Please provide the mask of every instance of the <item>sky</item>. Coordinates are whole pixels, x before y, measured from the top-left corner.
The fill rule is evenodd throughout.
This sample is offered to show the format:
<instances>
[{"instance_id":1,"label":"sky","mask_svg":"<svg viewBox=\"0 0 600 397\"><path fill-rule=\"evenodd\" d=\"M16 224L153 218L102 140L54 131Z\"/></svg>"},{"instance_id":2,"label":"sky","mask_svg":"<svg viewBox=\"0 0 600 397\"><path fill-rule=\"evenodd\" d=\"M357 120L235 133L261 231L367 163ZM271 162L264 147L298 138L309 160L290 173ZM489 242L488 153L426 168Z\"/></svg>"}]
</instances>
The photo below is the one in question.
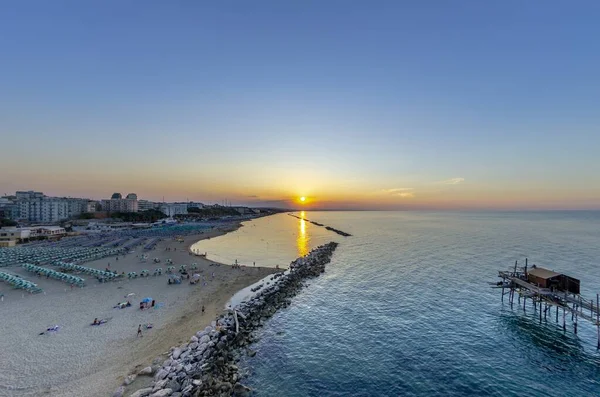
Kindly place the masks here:
<instances>
[{"instance_id":1,"label":"sky","mask_svg":"<svg viewBox=\"0 0 600 397\"><path fill-rule=\"evenodd\" d=\"M250 205L334 209L600 209L600 2L596 1L299 1L32 1L4 2L0 7L0 194L31 189L58 196L109 198L113 192L136 192L140 199L175 201L187 200Z\"/></svg>"}]
</instances>

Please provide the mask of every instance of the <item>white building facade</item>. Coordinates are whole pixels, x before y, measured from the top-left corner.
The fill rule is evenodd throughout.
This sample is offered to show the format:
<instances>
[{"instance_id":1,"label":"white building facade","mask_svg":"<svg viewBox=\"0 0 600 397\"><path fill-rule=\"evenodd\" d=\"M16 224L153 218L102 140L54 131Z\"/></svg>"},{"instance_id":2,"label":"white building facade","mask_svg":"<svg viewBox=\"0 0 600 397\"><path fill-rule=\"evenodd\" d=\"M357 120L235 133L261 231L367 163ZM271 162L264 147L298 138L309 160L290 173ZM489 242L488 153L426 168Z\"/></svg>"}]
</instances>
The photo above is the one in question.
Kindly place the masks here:
<instances>
[{"instance_id":1,"label":"white building facade","mask_svg":"<svg viewBox=\"0 0 600 397\"><path fill-rule=\"evenodd\" d=\"M175 215L184 215L188 213L188 203L163 203L159 205L159 210L169 217L171 217Z\"/></svg>"}]
</instances>

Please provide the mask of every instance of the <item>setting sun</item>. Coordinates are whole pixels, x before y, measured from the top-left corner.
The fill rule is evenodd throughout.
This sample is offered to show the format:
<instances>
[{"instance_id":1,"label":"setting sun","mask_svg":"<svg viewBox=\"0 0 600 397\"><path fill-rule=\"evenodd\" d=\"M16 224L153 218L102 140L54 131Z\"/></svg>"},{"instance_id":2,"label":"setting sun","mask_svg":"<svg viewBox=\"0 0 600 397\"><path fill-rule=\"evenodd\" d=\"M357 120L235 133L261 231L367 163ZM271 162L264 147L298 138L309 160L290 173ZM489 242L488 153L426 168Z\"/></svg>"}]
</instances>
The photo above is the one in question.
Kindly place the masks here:
<instances>
[{"instance_id":1,"label":"setting sun","mask_svg":"<svg viewBox=\"0 0 600 397\"><path fill-rule=\"evenodd\" d=\"M307 197L300 197L300 201L303 202L305 202L306 198Z\"/></svg>"}]
</instances>

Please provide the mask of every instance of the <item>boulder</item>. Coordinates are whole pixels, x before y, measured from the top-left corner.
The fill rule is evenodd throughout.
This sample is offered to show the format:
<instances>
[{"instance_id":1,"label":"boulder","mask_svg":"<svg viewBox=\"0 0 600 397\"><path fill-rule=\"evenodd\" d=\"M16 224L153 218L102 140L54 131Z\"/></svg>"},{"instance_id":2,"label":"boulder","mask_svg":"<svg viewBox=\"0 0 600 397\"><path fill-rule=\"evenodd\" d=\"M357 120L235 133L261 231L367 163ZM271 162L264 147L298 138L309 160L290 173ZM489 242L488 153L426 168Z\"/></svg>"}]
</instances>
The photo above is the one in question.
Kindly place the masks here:
<instances>
[{"instance_id":1,"label":"boulder","mask_svg":"<svg viewBox=\"0 0 600 397\"><path fill-rule=\"evenodd\" d=\"M210 339L209 335L203 335L199 340L200 343L203 344L207 344L210 340Z\"/></svg>"},{"instance_id":2,"label":"boulder","mask_svg":"<svg viewBox=\"0 0 600 397\"><path fill-rule=\"evenodd\" d=\"M151 394L152 392L152 388L143 388L145 389L140 389L129 396L131 397L145 397Z\"/></svg>"},{"instance_id":3,"label":"boulder","mask_svg":"<svg viewBox=\"0 0 600 397\"><path fill-rule=\"evenodd\" d=\"M144 368L138 372L138 376L151 376L153 373L154 372L152 367L150 366Z\"/></svg>"},{"instance_id":4,"label":"boulder","mask_svg":"<svg viewBox=\"0 0 600 397\"><path fill-rule=\"evenodd\" d=\"M238 397L246 397L250 395L251 389L247 387L240 383L236 383L233 387L233 391L232 395Z\"/></svg>"},{"instance_id":5,"label":"boulder","mask_svg":"<svg viewBox=\"0 0 600 397\"><path fill-rule=\"evenodd\" d=\"M166 385L168 381L167 379L164 379L157 382L156 383L153 388L152 392L155 392L161 389Z\"/></svg>"},{"instance_id":6,"label":"boulder","mask_svg":"<svg viewBox=\"0 0 600 397\"><path fill-rule=\"evenodd\" d=\"M173 379L166 384L167 388L172 390L173 392L177 392L181 390L181 385L174 379Z\"/></svg>"},{"instance_id":7,"label":"boulder","mask_svg":"<svg viewBox=\"0 0 600 397\"><path fill-rule=\"evenodd\" d=\"M182 352L181 349L177 348L175 348L172 353L172 358L176 360L178 359Z\"/></svg>"},{"instance_id":8,"label":"boulder","mask_svg":"<svg viewBox=\"0 0 600 397\"><path fill-rule=\"evenodd\" d=\"M169 396L171 395L173 391L172 390L167 388L168 389L162 389L152 394L150 397L164 397Z\"/></svg>"},{"instance_id":9,"label":"boulder","mask_svg":"<svg viewBox=\"0 0 600 397\"><path fill-rule=\"evenodd\" d=\"M198 342L198 337L194 336L193 335L190 339L190 341L191 343Z\"/></svg>"},{"instance_id":10,"label":"boulder","mask_svg":"<svg viewBox=\"0 0 600 397\"><path fill-rule=\"evenodd\" d=\"M155 378L156 381L160 381L164 379L168 375L168 371L163 368L164 369L161 369L156 373Z\"/></svg>"}]
</instances>

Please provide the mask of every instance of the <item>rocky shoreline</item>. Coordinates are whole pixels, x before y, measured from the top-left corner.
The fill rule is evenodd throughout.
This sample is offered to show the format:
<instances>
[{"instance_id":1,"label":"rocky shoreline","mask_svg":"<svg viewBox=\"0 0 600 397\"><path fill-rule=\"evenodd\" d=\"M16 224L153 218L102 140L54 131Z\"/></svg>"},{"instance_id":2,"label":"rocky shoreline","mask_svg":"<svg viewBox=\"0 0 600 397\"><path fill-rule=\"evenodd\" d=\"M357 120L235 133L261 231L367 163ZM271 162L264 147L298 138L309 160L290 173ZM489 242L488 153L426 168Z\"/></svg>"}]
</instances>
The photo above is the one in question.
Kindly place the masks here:
<instances>
[{"instance_id":1,"label":"rocky shoreline","mask_svg":"<svg viewBox=\"0 0 600 397\"><path fill-rule=\"evenodd\" d=\"M286 307L291 303L291 299L304 285L304 280L318 276L325 271L325 265L330 262L331 257L338 244L334 241L313 250L307 255L293 261L288 270L271 276L249 301L245 301L222 314L208 327L192 336L189 343L173 348L168 358L160 365L144 368L138 375L143 376L154 376L152 386L135 391L129 396L136 397L165 397L230 396L248 396L251 390L242 384L239 369L235 364L243 354L255 355L248 347L254 340L253 332L263 325L279 308ZM113 397L122 397L126 391L123 385L114 393ZM125 385L131 384L137 375L130 375L125 381Z\"/></svg>"}]
</instances>

